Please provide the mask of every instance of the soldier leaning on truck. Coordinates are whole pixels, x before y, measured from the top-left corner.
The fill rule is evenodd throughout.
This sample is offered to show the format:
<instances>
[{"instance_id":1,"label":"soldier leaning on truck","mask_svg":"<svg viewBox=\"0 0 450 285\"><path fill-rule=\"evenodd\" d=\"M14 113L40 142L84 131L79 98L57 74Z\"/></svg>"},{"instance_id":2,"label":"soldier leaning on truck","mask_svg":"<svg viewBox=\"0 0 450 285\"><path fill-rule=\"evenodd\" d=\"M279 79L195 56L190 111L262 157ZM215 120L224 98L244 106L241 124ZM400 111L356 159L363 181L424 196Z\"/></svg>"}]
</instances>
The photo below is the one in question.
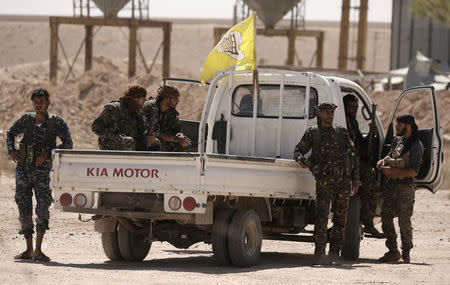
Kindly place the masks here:
<instances>
[{"instance_id":1,"label":"soldier leaning on truck","mask_svg":"<svg viewBox=\"0 0 450 285\"><path fill-rule=\"evenodd\" d=\"M396 130L396 136L391 145L391 150L386 158L378 161L377 168L381 170L384 177L384 187L383 191L384 197L381 213L383 231L386 238L386 245L389 250L384 256L379 259L379 262L391 262L403 259L405 263L410 263L410 250L413 248L411 219L415 196L415 191L414 178L419 172L420 167L424 150L423 145L417 135L418 128L415 122L414 116L410 114L403 114L397 117ZM400 254L397 245L397 236L393 220L398 215L398 222L400 230L402 245L402 253Z\"/></svg>"},{"instance_id":2,"label":"soldier leaning on truck","mask_svg":"<svg viewBox=\"0 0 450 285\"><path fill-rule=\"evenodd\" d=\"M143 135L144 127L143 121L139 111L146 99L147 91L142 85L136 84L128 86L122 97L117 100L105 105L103 111L96 117L91 126L92 131L99 136L98 141L98 145L101 150L126 150L130 151L139 150L145 150L147 146Z\"/></svg>"},{"instance_id":3,"label":"soldier leaning on truck","mask_svg":"<svg viewBox=\"0 0 450 285\"><path fill-rule=\"evenodd\" d=\"M377 131L376 126L371 126L371 133L364 138L359 129L359 125L356 117L358 110L358 100L356 96L352 94L347 94L343 99L344 103L347 127L350 138L354 144L355 149L359 159L359 169L360 179L362 184L358 191L362 203L361 212L361 221L364 226L364 232L368 233L377 238L382 238L383 236L374 226L373 220L375 215L376 204L375 195L376 194L381 192L380 188L376 181L376 174L374 169L369 164L371 159L367 156L369 144L369 136L372 136Z\"/></svg>"},{"instance_id":4,"label":"soldier leaning on truck","mask_svg":"<svg viewBox=\"0 0 450 285\"><path fill-rule=\"evenodd\" d=\"M8 153L16 164L16 187L15 200L18 206L21 229L19 233L24 235L26 240L27 250L13 257L16 259L33 259L37 261L49 261L50 259L42 252L41 247L44 235L49 228L49 207L52 201L51 190L49 187L49 175L51 168L51 153L54 148L71 149L73 144L69 130L63 119L59 116L47 112L50 103L48 90L38 88L32 92L31 98L35 111L26 113L13 124L7 131L7 143ZM35 195L37 204L35 210L36 216L36 229L37 235L35 249L33 249L33 239L34 227L32 217L32 204L33 188ZM15 149L15 137L23 133L19 151ZM59 137L62 142L60 146L56 146L56 137Z\"/></svg>"},{"instance_id":5,"label":"soldier leaning on truck","mask_svg":"<svg viewBox=\"0 0 450 285\"><path fill-rule=\"evenodd\" d=\"M355 151L353 145L345 128L332 126L336 104L324 102L318 105L316 109L318 117L318 126L308 128L299 143L295 146L294 158L304 169L308 165L316 180L316 218L314 228L315 250L315 264L333 264L339 262L339 253L343 246L346 220L350 197L352 193L356 193L359 185L358 161L355 156ZM330 241L329 256L324 255L327 241L327 227L330 202L332 202L333 220L333 226ZM313 150L310 158L306 162L304 155L310 151Z\"/></svg>"},{"instance_id":6,"label":"soldier leaning on truck","mask_svg":"<svg viewBox=\"0 0 450 285\"><path fill-rule=\"evenodd\" d=\"M145 133L150 150L175 151L183 151L185 147L190 146L191 140L181 132L181 123L179 119L179 114L176 109L179 102L179 91L174 87L169 85L165 85L158 88L156 99L151 99L145 102L142 108L142 113L146 128Z\"/></svg>"}]
</instances>

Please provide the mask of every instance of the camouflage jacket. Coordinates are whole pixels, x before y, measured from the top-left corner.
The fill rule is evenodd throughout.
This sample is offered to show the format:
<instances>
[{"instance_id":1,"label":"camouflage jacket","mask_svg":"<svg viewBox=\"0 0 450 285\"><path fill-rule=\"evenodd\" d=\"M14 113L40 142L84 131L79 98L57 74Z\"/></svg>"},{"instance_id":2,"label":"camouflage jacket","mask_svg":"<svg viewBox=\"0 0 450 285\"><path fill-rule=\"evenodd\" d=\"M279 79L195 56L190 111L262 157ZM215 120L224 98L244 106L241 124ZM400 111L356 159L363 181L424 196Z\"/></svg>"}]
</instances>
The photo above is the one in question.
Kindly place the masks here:
<instances>
[{"instance_id":1,"label":"camouflage jacket","mask_svg":"<svg viewBox=\"0 0 450 285\"><path fill-rule=\"evenodd\" d=\"M345 158L338 141L337 128L339 128L339 132L344 135L343 139L345 143L345 151L349 151L351 156L355 157L355 150L353 145L345 128L337 127L327 128L320 128L320 141L319 145L314 145L314 133L317 132L317 127L309 127L306 131L302 138L296 146L294 152L294 159L297 161L301 161L304 155L310 151L320 157L318 160L320 165L314 166L309 165L312 172L316 179L320 179L326 177L332 177L340 179L346 179L350 178L354 181L359 180L359 164L357 158L351 159L350 174L348 178L346 174L346 166L344 160ZM310 156L309 162L310 164L314 158Z\"/></svg>"},{"instance_id":2,"label":"camouflage jacket","mask_svg":"<svg viewBox=\"0 0 450 285\"><path fill-rule=\"evenodd\" d=\"M145 102L142 109L144 124L146 129L144 133L147 135L151 135L153 134L156 138L160 134L175 136L176 134L181 132L181 123L179 117L179 113L175 109L171 108L163 112L161 111L160 106L154 98ZM179 148L180 146L178 142L167 141L161 140L161 146L163 151L173 151Z\"/></svg>"},{"instance_id":3,"label":"camouflage jacket","mask_svg":"<svg viewBox=\"0 0 450 285\"><path fill-rule=\"evenodd\" d=\"M92 131L102 139L113 140L120 140L120 136L127 136L135 139L140 136L142 136L144 126L142 118L139 113L135 115L129 113L125 105L119 102L113 102L105 105L103 110L94 120L91 126Z\"/></svg>"},{"instance_id":4,"label":"camouflage jacket","mask_svg":"<svg viewBox=\"0 0 450 285\"><path fill-rule=\"evenodd\" d=\"M22 134L32 131L31 137L33 148L33 161L44 151L46 151L50 160L51 158L51 153L53 149L73 149L73 142L67 125L61 117L57 115L51 115L55 117L54 134L55 138L51 143L44 144L44 137L46 133L49 119L49 114L47 113L41 125L32 124L32 128L30 128L30 117L35 116L35 113L30 112L23 115L7 130L6 138L8 153L15 149L15 137ZM57 146L56 143L56 137L59 137L62 143ZM25 142L22 138L22 142L27 144L30 142Z\"/></svg>"}]
</instances>

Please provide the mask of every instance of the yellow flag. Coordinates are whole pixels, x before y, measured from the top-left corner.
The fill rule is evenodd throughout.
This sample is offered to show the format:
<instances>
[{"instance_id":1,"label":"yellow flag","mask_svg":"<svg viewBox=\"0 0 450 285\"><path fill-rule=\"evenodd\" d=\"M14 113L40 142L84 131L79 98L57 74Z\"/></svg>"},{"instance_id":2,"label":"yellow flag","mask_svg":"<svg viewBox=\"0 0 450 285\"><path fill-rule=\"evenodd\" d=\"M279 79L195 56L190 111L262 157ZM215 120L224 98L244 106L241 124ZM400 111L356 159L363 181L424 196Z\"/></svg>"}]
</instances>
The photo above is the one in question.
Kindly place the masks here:
<instances>
[{"instance_id":1,"label":"yellow flag","mask_svg":"<svg viewBox=\"0 0 450 285\"><path fill-rule=\"evenodd\" d=\"M200 77L200 80L202 84L215 77L217 71L228 70L256 70L255 32L255 15L253 12L252 15L243 21L234 26L226 33L208 56L202 69Z\"/></svg>"}]
</instances>

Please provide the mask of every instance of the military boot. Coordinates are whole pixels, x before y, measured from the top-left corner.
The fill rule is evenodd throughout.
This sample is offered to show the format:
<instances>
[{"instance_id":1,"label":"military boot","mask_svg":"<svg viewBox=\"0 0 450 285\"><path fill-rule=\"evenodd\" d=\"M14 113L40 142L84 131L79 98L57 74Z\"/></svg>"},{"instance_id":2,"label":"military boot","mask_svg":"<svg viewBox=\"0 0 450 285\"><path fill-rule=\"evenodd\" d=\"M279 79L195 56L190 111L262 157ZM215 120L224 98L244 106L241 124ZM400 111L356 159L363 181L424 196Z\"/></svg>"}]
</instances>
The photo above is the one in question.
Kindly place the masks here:
<instances>
[{"instance_id":1,"label":"military boot","mask_svg":"<svg viewBox=\"0 0 450 285\"><path fill-rule=\"evenodd\" d=\"M342 265L343 263L343 261L339 254L339 252L333 251L330 250L328 257L329 259L329 264L332 265Z\"/></svg>"},{"instance_id":2,"label":"military boot","mask_svg":"<svg viewBox=\"0 0 450 285\"><path fill-rule=\"evenodd\" d=\"M383 233L380 233L373 225L371 226L365 226L363 232L366 233L371 234L369 235L375 238L384 238L384 237Z\"/></svg>"},{"instance_id":3,"label":"military boot","mask_svg":"<svg viewBox=\"0 0 450 285\"><path fill-rule=\"evenodd\" d=\"M406 263L410 263L410 250L402 250L402 252L401 256L405 264Z\"/></svg>"},{"instance_id":4,"label":"military boot","mask_svg":"<svg viewBox=\"0 0 450 285\"><path fill-rule=\"evenodd\" d=\"M394 262L400 260L401 256L400 252L397 250L391 251L391 250L386 253L385 253L383 257L382 257L377 260L381 263L385 263Z\"/></svg>"},{"instance_id":5,"label":"military boot","mask_svg":"<svg viewBox=\"0 0 450 285\"><path fill-rule=\"evenodd\" d=\"M329 258L324 254L314 254L314 260L313 264L316 265L329 265Z\"/></svg>"}]
</instances>

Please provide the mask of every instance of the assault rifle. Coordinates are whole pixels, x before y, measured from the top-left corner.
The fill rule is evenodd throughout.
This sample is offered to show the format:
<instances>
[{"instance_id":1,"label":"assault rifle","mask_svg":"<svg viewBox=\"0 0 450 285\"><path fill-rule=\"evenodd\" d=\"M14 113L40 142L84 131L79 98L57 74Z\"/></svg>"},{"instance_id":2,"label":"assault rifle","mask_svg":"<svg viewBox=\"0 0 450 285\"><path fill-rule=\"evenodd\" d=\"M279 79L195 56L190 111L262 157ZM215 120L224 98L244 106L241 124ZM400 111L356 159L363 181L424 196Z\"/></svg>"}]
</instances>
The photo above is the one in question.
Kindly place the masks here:
<instances>
[{"instance_id":1,"label":"assault rifle","mask_svg":"<svg viewBox=\"0 0 450 285\"><path fill-rule=\"evenodd\" d=\"M376 113L376 109L377 105L376 104L372 104L372 112L370 113L370 117L371 121L370 126L368 142L368 150L367 148L368 154L368 159L369 165L373 165L374 158L374 154L373 150L376 143L375 137L373 133L373 129L376 125L375 118Z\"/></svg>"}]
</instances>

